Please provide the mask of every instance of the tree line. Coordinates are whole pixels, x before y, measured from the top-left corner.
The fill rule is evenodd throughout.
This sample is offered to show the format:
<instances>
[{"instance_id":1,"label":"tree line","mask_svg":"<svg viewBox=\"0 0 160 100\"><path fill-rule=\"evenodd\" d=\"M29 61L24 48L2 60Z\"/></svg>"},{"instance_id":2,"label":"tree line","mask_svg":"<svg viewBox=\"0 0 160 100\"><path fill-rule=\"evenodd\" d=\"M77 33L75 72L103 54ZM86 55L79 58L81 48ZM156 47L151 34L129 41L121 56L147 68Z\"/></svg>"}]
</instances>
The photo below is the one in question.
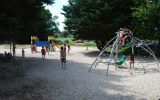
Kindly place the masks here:
<instances>
[{"instance_id":1,"label":"tree line","mask_svg":"<svg viewBox=\"0 0 160 100\"><path fill-rule=\"evenodd\" d=\"M54 0L0 0L0 41L6 41L4 40L10 41L14 41L20 43L30 43L30 38L32 35L36 35L37 36L43 40L47 39L47 37L48 35L52 35L57 32L59 32L55 18L52 17L52 15L49 10L45 9L45 5L50 5L54 3Z\"/></svg>"},{"instance_id":2,"label":"tree line","mask_svg":"<svg viewBox=\"0 0 160 100\"><path fill-rule=\"evenodd\" d=\"M78 39L95 40L98 47L99 47L100 50L106 43L108 41L113 37L115 36L115 32L120 28L127 27L131 30L132 30L135 36L144 40L148 39L149 40L155 40L159 41L159 48L160 46L160 0L69 0L69 4L63 7L64 14L63 12L63 14L66 18L65 23L66 27L64 28L67 30L71 33Z\"/></svg>"}]
</instances>

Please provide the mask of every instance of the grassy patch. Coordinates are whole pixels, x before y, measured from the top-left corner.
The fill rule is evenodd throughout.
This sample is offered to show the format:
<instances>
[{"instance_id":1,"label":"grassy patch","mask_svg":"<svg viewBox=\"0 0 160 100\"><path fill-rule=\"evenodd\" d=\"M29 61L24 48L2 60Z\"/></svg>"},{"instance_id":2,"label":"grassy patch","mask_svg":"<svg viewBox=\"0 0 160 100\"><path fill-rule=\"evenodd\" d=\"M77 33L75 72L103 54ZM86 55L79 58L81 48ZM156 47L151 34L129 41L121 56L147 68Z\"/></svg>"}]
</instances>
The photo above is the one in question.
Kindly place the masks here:
<instances>
[{"instance_id":1,"label":"grassy patch","mask_svg":"<svg viewBox=\"0 0 160 100\"><path fill-rule=\"evenodd\" d=\"M56 38L56 40L60 40L63 41L68 40L70 42L67 44L71 45L75 45L76 44L73 38Z\"/></svg>"},{"instance_id":2,"label":"grassy patch","mask_svg":"<svg viewBox=\"0 0 160 100\"><path fill-rule=\"evenodd\" d=\"M75 46L83 46L96 47L96 43L91 43L87 42L81 43L75 43L77 42L73 39L75 38L56 38L56 40L60 40L63 41L68 40L70 45Z\"/></svg>"}]
</instances>

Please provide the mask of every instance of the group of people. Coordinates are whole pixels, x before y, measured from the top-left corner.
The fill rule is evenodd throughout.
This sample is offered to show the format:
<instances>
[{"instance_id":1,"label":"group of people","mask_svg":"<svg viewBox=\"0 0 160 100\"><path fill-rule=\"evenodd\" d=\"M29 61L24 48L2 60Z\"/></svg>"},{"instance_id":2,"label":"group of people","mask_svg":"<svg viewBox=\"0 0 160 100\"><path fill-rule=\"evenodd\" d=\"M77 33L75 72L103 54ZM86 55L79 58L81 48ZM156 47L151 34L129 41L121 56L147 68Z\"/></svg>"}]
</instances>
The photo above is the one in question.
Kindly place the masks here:
<instances>
[{"instance_id":1,"label":"group of people","mask_svg":"<svg viewBox=\"0 0 160 100\"><path fill-rule=\"evenodd\" d=\"M70 53L71 48L70 45L63 44L65 45L61 46L60 51L60 58L62 65L62 69L67 67L65 65L66 63L66 53L67 51L69 55ZM46 49L43 45L41 51L42 55L42 59L45 59L46 53L47 47ZM69 49L66 49L67 48Z\"/></svg>"},{"instance_id":2,"label":"group of people","mask_svg":"<svg viewBox=\"0 0 160 100\"><path fill-rule=\"evenodd\" d=\"M66 70L66 53L67 51L69 55L71 49L70 46L71 45L68 45L64 44L64 45L60 47L60 58L62 65L62 69L65 68ZM124 27L125 28L121 28L120 31L119 38L120 36L120 45L122 48L125 44L126 39L130 36L131 32L128 28ZM134 62L134 57L133 53L130 53L128 57L129 63L129 68L130 70ZM49 50L48 49L50 48L46 47L43 46L41 50L42 55L42 59L45 59L46 51L48 52ZM67 48L69 49L66 49Z\"/></svg>"}]
</instances>

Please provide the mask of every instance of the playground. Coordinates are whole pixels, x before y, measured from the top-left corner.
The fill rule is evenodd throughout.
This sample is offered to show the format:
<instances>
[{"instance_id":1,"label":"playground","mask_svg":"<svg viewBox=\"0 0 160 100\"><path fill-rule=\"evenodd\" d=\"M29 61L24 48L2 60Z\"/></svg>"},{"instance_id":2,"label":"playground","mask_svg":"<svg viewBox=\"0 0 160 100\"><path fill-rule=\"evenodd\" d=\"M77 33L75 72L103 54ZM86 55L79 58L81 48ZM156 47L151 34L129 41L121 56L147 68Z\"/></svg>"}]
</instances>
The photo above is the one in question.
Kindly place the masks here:
<instances>
[{"instance_id":1,"label":"playground","mask_svg":"<svg viewBox=\"0 0 160 100\"><path fill-rule=\"evenodd\" d=\"M0 100L160 100L160 0L1 0L0 25Z\"/></svg>"},{"instance_id":2,"label":"playground","mask_svg":"<svg viewBox=\"0 0 160 100\"><path fill-rule=\"evenodd\" d=\"M158 100L160 97L159 92L160 94L160 77L159 79L160 74L159 70L154 62L155 61L146 64L152 64L144 69L147 71L143 75L143 71L139 70L131 70L133 74L128 73L128 69L119 69L115 70L115 68L112 64L110 67L108 76L106 76L107 66L102 66L102 64L98 64L97 66L93 68L91 72L87 72L91 66L91 65L97 56L100 52L95 48L89 48L86 51L86 47L71 47L71 54L67 54L67 69L61 69L61 63L59 57L59 49L56 49L56 51L46 55L46 59L42 61L41 53L32 54L30 48L25 48L25 57L22 61L21 54L21 49L16 49L17 60L25 63L19 66L23 68L23 76L17 77L12 82L3 80L1 80L0 84L1 90L0 99L3 100L9 100L7 99L14 100L113 100L117 99L124 100L135 100L139 99L148 100ZM141 68L142 66L141 64L137 64L134 68ZM4 50L8 50L10 49L1 49L1 53ZM143 58L144 61L148 59ZM126 61L127 65L129 63Z\"/></svg>"}]
</instances>

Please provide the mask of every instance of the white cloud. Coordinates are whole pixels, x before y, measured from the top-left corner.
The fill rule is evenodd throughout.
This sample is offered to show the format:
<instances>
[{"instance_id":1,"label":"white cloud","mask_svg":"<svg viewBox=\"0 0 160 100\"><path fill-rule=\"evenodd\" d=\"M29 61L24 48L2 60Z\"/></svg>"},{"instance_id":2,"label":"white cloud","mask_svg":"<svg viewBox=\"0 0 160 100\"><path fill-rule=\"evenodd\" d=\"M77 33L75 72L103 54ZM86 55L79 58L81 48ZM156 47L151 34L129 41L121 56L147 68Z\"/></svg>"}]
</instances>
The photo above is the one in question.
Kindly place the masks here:
<instances>
[{"instance_id":1,"label":"white cloud","mask_svg":"<svg viewBox=\"0 0 160 100\"><path fill-rule=\"evenodd\" d=\"M58 20L60 25L59 26L60 31L63 31L64 23L63 25L64 20L64 16L60 13L63 12L62 9L63 5L67 5L68 4L68 0L55 0L55 3L53 5L47 6L46 5L46 9L49 9L52 14L52 16L56 16L55 15L59 17Z\"/></svg>"},{"instance_id":2,"label":"white cloud","mask_svg":"<svg viewBox=\"0 0 160 100\"><path fill-rule=\"evenodd\" d=\"M66 3L64 4L68 3L68 0L58 0L62 3Z\"/></svg>"}]
</instances>

